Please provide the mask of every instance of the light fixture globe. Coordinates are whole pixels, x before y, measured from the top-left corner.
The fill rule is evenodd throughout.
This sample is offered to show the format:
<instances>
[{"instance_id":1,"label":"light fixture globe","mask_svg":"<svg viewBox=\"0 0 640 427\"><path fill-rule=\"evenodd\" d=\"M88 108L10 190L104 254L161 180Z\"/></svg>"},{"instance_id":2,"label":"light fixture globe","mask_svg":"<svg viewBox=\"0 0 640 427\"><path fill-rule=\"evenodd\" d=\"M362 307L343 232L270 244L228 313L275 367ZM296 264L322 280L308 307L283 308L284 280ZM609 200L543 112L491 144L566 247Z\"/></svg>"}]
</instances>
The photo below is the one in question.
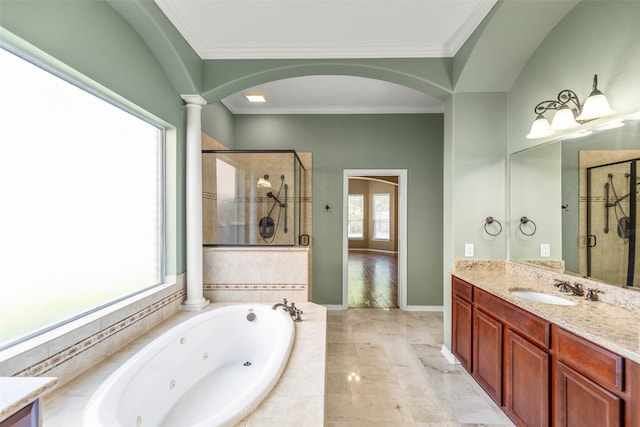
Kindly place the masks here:
<instances>
[{"instance_id":1,"label":"light fixture globe","mask_svg":"<svg viewBox=\"0 0 640 427\"><path fill-rule=\"evenodd\" d=\"M533 123L530 130L529 134L525 135L527 139L538 139L553 135L554 131L550 129L549 121L542 115L538 115L536 119Z\"/></svg>"},{"instance_id":2,"label":"light fixture globe","mask_svg":"<svg viewBox=\"0 0 640 427\"><path fill-rule=\"evenodd\" d=\"M570 129L579 126L579 122L576 122L573 110L565 104L560 107L555 114L552 121L550 128L557 131Z\"/></svg>"},{"instance_id":3,"label":"light fixture globe","mask_svg":"<svg viewBox=\"0 0 640 427\"><path fill-rule=\"evenodd\" d=\"M587 121L616 114L615 112L610 106L606 97L597 87L597 74L595 74L593 82L593 88L591 93L585 102L580 115L576 119L580 121Z\"/></svg>"},{"instance_id":4,"label":"light fixture globe","mask_svg":"<svg viewBox=\"0 0 640 427\"><path fill-rule=\"evenodd\" d=\"M615 114L615 111L611 108L605 95L601 93L596 94L592 93L586 100L581 113L576 119L580 121L587 121Z\"/></svg>"}]
</instances>

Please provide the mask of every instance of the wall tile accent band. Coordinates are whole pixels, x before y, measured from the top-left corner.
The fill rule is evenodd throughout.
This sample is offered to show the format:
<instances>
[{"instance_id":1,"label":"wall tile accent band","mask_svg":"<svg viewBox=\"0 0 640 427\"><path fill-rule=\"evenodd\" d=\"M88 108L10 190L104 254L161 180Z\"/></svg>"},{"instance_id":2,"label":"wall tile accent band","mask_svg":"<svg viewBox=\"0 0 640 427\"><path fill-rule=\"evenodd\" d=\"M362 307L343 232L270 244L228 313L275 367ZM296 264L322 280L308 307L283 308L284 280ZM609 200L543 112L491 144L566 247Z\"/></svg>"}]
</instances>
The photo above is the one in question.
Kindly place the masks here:
<instances>
[{"instance_id":1,"label":"wall tile accent band","mask_svg":"<svg viewBox=\"0 0 640 427\"><path fill-rule=\"evenodd\" d=\"M254 291L273 290L307 290L307 284L204 284L204 291L216 291L221 290L230 291L234 290L243 291L249 291L256 290Z\"/></svg>"},{"instance_id":2,"label":"wall tile accent band","mask_svg":"<svg viewBox=\"0 0 640 427\"><path fill-rule=\"evenodd\" d=\"M180 290L135 313L87 338L32 366L17 373L16 376L39 376L61 364L68 361L77 355L96 345L106 339L134 324L171 303L177 300L183 299L186 293L185 289Z\"/></svg>"}]
</instances>

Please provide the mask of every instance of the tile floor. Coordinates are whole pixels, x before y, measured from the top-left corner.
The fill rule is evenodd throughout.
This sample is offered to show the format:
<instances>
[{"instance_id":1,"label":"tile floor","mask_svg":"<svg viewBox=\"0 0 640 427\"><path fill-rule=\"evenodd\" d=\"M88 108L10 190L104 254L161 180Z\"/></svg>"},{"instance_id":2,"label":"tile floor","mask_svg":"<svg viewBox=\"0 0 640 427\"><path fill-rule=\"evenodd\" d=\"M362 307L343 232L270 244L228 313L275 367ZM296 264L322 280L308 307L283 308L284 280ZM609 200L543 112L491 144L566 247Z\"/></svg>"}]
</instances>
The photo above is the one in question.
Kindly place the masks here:
<instances>
[{"instance_id":1,"label":"tile floor","mask_svg":"<svg viewBox=\"0 0 640 427\"><path fill-rule=\"evenodd\" d=\"M402 426L429 427L514 426L508 419L459 365L451 365L442 354L443 315L438 312L403 312L396 309L377 309L356 308L343 311L329 311L327 318L327 353L325 403L325 427Z\"/></svg>"}]
</instances>

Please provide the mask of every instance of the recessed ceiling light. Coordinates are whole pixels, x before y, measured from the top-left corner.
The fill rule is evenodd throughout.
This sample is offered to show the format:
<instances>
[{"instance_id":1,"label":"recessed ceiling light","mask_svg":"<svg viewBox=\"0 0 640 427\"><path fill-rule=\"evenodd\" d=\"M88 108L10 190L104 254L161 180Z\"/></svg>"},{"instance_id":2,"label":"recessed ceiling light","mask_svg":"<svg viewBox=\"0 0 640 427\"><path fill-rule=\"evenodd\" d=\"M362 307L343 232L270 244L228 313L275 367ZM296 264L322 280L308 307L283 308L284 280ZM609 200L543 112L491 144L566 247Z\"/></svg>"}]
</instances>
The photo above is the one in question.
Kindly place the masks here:
<instances>
[{"instance_id":1,"label":"recessed ceiling light","mask_svg":"<svg viewBox=\"0 0 640 427\"><path fill-rule=\"evenodd\" d=\"M251 103L263 103L267 102L268 97L265 93L261 92L245 92L243 94L247 100Z\"/></svg>"}]
</instances>

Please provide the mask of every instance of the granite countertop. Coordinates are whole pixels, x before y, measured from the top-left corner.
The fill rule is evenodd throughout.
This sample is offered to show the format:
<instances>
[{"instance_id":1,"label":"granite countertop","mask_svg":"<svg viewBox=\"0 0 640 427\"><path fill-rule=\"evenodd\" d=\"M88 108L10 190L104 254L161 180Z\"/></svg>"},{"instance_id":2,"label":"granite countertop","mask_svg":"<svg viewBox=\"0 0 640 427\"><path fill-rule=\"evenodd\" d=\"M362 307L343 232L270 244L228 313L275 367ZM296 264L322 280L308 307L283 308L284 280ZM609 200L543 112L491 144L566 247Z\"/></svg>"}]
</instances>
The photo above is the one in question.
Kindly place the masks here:
<instances>
[{"instance_id":1,"label":"granite countertop","mask_svg":"<svg viewBox=\"0 0 640 427\"><path fill-rule=\"evenodd\" d=\"M37 399L43 394L53 388L57 382L57 378L49 377L0 377L0 421L4 420L13 414Z\"/></svg>"},{"instance_id":2,"label":"granite countertop","mask_svg":"<svg viewBox=\"0 0 640 427\"><path fill-rule=\"evenodd\" d=\"M553 280L542 280L513 272L506 268L461 268L457 265L451 274L472 284L523 309L631 360L640 363L640 312L601 301L589 301L584 298L561 292L553 284ZM515 289L530 290L558 296L577 302L577 305L565 306L536 302L513 295L510 291Z\"/></svg>"}]
</instances>

